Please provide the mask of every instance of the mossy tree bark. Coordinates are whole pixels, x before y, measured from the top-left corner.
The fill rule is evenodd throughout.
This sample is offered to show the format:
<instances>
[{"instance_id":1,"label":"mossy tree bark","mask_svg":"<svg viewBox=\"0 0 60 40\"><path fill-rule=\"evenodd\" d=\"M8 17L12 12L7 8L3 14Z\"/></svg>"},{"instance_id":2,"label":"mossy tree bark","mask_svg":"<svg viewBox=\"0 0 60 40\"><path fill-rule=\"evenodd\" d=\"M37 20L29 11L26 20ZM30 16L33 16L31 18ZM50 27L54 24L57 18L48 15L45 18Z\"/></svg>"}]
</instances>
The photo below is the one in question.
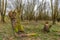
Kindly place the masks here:
<instances>
[{"instance_id":1,"label":"mossy tree bark","mask_svg":"<svg viewBox=\"0 0 60 40\"><path fill-rule=\"evenodd\" d=\"M17 33L22 32L20 33L24 32L24 29L20 22L21 22L20 17L20 13L17 11L13 11L12 13L12 10L9 14L9 16L11 20L12 28L15 30L13 31Z\"/></svg>"},{"instance_id":2,"label":"mossy tree bark","mask_svg":"<svg viewBox=\"0 0 60 40\"><path fill-rule=\"evenodd\" d=\"M17 30L20 32L24 32L24 29L20 22L21 22L20 13L18 10L16 13L16 29L17 27L16 31Z\"/></svg>"}]
</instances>

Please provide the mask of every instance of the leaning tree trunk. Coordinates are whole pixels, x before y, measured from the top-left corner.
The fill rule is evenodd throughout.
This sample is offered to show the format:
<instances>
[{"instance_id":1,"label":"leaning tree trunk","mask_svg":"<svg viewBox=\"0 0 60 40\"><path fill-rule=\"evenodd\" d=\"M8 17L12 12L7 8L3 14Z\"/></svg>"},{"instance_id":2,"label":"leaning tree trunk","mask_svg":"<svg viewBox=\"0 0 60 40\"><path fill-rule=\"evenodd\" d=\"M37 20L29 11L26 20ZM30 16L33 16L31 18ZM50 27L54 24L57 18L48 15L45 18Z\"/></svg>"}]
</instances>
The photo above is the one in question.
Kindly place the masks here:
<instances>
[{"instance_id":1,"label":"leaning tree trunk","mask_svg":"<svg viewBox=\"0 0 60 40\"><path fill-rule=\"evenodd\" d=\"M20 18L20 13L16 11L17 12L14 11L13 13L12 10L9 14L9 16L11 20L12 27L14 31L14 32L18 33L21 32L19 33L24 32L24 29L22 25L21 27L21 25L20 21L21 23Z\"/></svg>"}]
</instances>

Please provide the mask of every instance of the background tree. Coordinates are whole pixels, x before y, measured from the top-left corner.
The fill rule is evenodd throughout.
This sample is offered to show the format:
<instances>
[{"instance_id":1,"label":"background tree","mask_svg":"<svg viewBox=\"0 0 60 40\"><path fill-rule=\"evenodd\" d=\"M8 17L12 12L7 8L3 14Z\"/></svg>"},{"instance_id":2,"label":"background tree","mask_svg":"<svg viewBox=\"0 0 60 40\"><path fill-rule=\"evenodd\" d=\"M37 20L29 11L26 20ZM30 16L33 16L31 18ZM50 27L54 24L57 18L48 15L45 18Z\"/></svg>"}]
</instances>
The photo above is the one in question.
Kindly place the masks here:
<instances>
[{"instance_id":1,"label":"background tree","mask_svg":"<svg viewBox=\"0 0 60 40\"><path fill-rule=\"evenodd\" d=\"M1 0L0 1L0 14L1 12Z\"/></svg>"},{"instance_id":2,"label":"background tree","mask_svg":"<svg viewBox=\"0 0 60 40\"><path fill-rule=\"evenodd\" d=\"M55 22L58 16L58 0L55 0L54 9L53 20L53 24L55 24Z\"/></svg>"},{"instance_id":3,"label":"background tree","mask_svg":"<svg viewBox=\"0 0 60 40\"><path fill-rule=\"evenodd\" d=\"M7 5L7 0L2 0L1 3L1 21L4 22L5 22L5 17ZM5 2L4 3L4 1L5 1Z\"/></svg>"},{"instance_id":4,"label":"background tree","mask_svg":"<svg viewBox=\"0 0 60 40\"><path fill-rule=\"evenodd\" d=\"M43 11L43 1L42 1L39 6L38 8L39 12L38 10L39 13L38 18L40 21L42 19Z\"/></svg>"},{"instance_id":5,"label":"background tree","mask_svg":"<svg viewBox=\"0 0 60 40\"><path fill-rule=\"evenodd\" d=\"M27 4L25 8L24 7L25 15L25 16L27 20L31 20L34 19L34 14L35 2L37 0L31 0L31 2L28 1L30 0L27 0Z\"/></svg>"}]
</instances>

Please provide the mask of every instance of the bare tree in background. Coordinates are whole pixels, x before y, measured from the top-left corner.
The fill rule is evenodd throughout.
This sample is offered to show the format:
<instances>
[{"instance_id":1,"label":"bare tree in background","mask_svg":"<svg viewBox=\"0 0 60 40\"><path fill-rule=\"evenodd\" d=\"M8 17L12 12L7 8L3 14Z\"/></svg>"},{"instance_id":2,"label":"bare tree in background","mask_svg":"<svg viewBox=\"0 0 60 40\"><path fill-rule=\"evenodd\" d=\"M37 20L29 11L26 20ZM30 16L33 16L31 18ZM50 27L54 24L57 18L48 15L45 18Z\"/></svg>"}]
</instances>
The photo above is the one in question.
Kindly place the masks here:
<instances>
[{"instance_id":1,"label":"bare tree in background","mask_svg":"<svg viewBox=\"0 0 60 40\"><path fill-rule=\"evenodd\" d=\"M54 9L53 20L53 24L55 24L56 18L57 20L58 12L58 0L55 0Z\"/></svg>"},{"instance_id":2,"label":"bare tree in background","mask_svg":"<svg viewBox=\"0 0 60 40\"><path fill-rule=\"evenodd\" d=\"M42 4L43 6L43 0L42 3L41 2L38 8L39 12L38 10L39 13L38 18L40 21L42 19L43 9Z\"/></svg>"},{"instance_id":3,"label":"bare tree in background","mask_svg":"<svg viewBox=\"0 0 60 40\"><path fill-rule=\"evenodd\" d=\"M46 16L46 11L47 5L46 7L47 2L44 0L42 0L42 1L39 6L39 8L38 6L39 12L38 19L41 20L45 20L47 15Z\"/></svg>"},{"instance_id":4,"label":"bare tree in background","mask_svg":"<svg viewBox=\"0 0 60 40\"><path fill-rule=\"evenodd\" d=\"M31 0L31 2L28 1L30 0L27 0L27 5L25 9L24 8L26 18L27 20L31 20L34 19L34 12L35 4L36 0Z\"/></svg>"},{"instance_id":5,"label":"bare tree in background","mask_svg":"<svg viewBox=\"0 0 60 40\"><path fill-rule=\"evenodd\" d=\"M4 0L2 0L1 3L1 21L4 22L5 22L5 18L6 10L7 4L7 0L4 2Z\"/></svg>"}]
</instances>

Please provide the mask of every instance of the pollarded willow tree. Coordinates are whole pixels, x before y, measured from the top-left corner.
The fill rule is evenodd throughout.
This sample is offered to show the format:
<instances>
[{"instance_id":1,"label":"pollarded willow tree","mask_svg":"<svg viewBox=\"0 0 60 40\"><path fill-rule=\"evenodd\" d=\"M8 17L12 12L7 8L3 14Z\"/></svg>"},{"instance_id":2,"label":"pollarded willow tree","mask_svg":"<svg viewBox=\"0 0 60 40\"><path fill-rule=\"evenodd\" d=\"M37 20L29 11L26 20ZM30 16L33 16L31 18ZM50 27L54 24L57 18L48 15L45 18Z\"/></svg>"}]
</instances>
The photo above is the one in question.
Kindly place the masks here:
<instances>
[{"instance_id":1,"label":"pollarded willow tree","mask_svg":"<svg viewBox=\"0 0 60 40\"><path fill-rule=\"evenodd\" d=\"M11 20L12 27L15 33L20 33L24 32L24 29L20 22L21 22L21 18L20 17L22 12L21 7L22 9L22 2L21 4L22 0L17 0L16 3L16 9L14 11L10 11L9 14L9 16ZM19 1L20 1L20 2L19 3Z\"/></svg>"}]
</instances>

